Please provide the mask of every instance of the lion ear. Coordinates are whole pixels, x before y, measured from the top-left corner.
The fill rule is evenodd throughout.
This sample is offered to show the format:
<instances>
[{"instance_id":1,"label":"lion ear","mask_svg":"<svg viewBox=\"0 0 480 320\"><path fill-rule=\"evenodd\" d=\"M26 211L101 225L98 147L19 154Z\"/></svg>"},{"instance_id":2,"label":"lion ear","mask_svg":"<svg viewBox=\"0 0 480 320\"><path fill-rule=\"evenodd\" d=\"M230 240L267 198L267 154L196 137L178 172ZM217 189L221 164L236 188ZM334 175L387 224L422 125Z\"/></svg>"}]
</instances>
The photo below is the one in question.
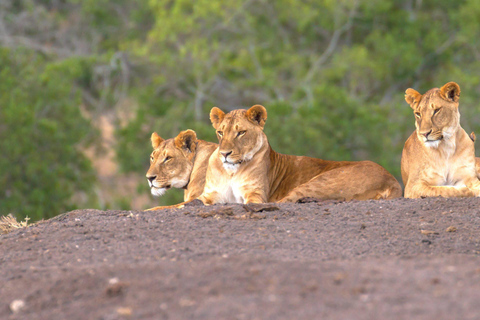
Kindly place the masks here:
<instances>
[{"instance_id":1,"label":"lion ear","mask_svg":"<svg viewBox=\"0 0 480 320\"><path fill-rule=\"evenodd\" d=\"M151 141L153 149L159 148L157 147L165 140L159 136L156 132L153 132L151 136Z\"/></svg>"},{"instance_id":2,"label":"lion ear","mask_svg":"<svg viewBox=\"0 0 480 320\"><path fill-rule=\"evenodd\" d=\"M419 102L420 102L422 95L418 92L415 90L411 88L410 88L406 90L405 95L405 99L406 101L411 107L413 109L415 105Z\"/></svg>"},{"instance_id":3,"label":"lion ear","mask_svg":"<svg viewBox=\"0 0 480 320\"><path fill-rule=\"evenodd\" d=\"M459 100L460 92L460 88L458 84L454 82L448 82L448 83L441 87L440 90L440 96L445 100L451 102L458 102Z\"/></svg>"},{"instance_id":4,"label":"lion ear","mask_svg":"<svg viewBox=\"0 0 480 320\"><path fill-rule=\"evenodd\" d=\"M472 132L469 136L472 141L475 142L476 138L476 136L474 132Z\"/></svg>"},{"instance_id":5,"label":"lion ear","mask_svg":"<svg viewBox=\"0 0 480 320\"><path fill-rule=\"evenodd\" d=\"M265 108L261 105L255 105L253 106L247 110L246 115L247 119L259 125L263 128L265 124L267 117L267 112Z\"/></svg>"},{"instance_id":6,"label":"lion ear","mask_svg":"<svg viewBox=\"0 0 480 320\"><path fill-rule=\"evenodd\" d=\"M213 107L211 110L210 115L210 119L214 128L217 129L219 125L223 120L225 116L225 113L220 109L216 107Z\"/></svg>"},{"instance_id":7,"label":"lion ear","mask_svg":"<svg viewBox=\"0 0 480 320\"><path fill-rule=\"evenodd\" d=\"M188 129L179 133L175 138L174 141L175 146L180 149L184 149L190 152L194 152L196 148L197 137L195 132L192 130Z\"/></svg>"}]
</instances>

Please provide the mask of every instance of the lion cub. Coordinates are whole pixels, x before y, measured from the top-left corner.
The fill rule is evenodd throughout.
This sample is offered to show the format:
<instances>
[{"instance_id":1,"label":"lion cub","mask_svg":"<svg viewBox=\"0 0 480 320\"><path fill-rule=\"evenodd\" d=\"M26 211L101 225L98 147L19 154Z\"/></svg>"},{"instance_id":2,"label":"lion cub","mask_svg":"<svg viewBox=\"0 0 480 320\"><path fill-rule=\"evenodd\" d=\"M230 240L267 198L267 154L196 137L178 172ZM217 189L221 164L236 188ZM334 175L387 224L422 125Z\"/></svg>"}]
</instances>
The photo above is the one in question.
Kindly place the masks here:
<instances>
[{"instance_id":1,"label":"lion cub","mask_svg":"<svg viewBox=\"0 0 480 320\"><path fill-rule=\"evenodd\" d=\"M180 188L184 188L184 200L187 201L195 199L202 194L205 183L205 177L209 158L213 151L217 148L217 144L197 139L196 133L190 129L179 133L175 138L164 140L155 132L151 135L152 146L154 150L150 157L150 167L146 175L153 196L162 196L170 187Z\"/></svg>"},{"instance_id":2,"label":"lion cub","mask_svg":"<svg viewBox=\"0 0 480 320\"><path fill-rule=\"evenodd\" d=\"M470 137L460 125L460 114L458 108L459 104L460 88L456 82L449 82L439 89L435 88L428 91L423 95L411 88L406 90L405 100L413 109L416 120L415 124L416 130L407 140L402 153L401 166L402 179L405 185L405 197L410 198L442 196L447 197L465 197L480 196L480 159L475 157L474 143L475 137L473 133Z\"/></svg>"},{"instance_id":3,"label":"lion cub","mask_svg":"<svg viewBox=\"0 0 480 320\"><path fill-rule=\"evenodd\" d=\"M325 199L359 200L374 199L388 199L400 197L402 193L401 188L396 179L381 166L370 161L351 162L345 161L329 161L307 157L279 154L270 147L267 137L263 131L267 115L266 109L260 105L256 105L247 110L234 110L227 114L215 107L211 110L210 118L219 138L219 146L213 153L209 161L204 192L199 198L204 204L227 203L294 202L304 197L313 197Z\"/></svg>"}]
</instances>

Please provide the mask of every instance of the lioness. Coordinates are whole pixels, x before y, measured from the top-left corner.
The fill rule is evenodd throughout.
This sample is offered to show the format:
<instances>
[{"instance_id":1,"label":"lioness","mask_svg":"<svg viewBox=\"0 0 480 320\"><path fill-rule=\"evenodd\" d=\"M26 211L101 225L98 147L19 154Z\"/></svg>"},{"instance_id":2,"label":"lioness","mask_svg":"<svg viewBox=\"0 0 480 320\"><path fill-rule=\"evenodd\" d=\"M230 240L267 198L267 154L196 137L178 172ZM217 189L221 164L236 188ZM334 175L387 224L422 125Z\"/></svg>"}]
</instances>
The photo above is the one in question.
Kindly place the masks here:
<instances>
[{"instance_id":1,"label":"lioness","mask_svg":"<svg viewBox=\"0 0 480 320\"><path fill-rule=\"evenodd\" d=\"M439 89L433 88L422 95L415 90L410 88L406 90L405 100L413 109L416 120L415 124L416 130L407 140L402 153L401 166L402 179L405 185L405 197L412 198L436 196L451 197L471 197L480 195L480 159L475 157L474 143L475 137L473 133L469 136L460 125L459 103L460 89L459 85L454 82L449 82Z\"/></svg>"},{"instance_id":2,"label":"lioness","mask_svg":"<svg viewBox=\"0 0 480 320\"><path fill-rule=\"evenodd\" d=\"M162 196L170 187L180 188L184 188L184 200L187 201L195 199L202 194L205 183L205 177L209 158L213 151L217 148L217 144L197 139L196 133L190 129L179 133L175 138L164 140L155 132L151 135L151 142L154 150L150 157L150 167L146 175L153 196Z\"/></svg>"},{"instance_id":3,"label":"lioness","mask_svg":"<svg viewBox=\"0 0 480 320\"><path fill-rule=\"evenodd\" d=\"M308 157L277 154L270 146L263 130L267 115L266 109L260 105L256 105L247 110L235 110L227 114L215 107L211 110L210 118L219 138L219 146L212 154L209 161L204 192L199 198L204 204L229 203L294 202L301 198L312 197L327 199L365 200L370 199L389 199L401 196L402 190L396 179L381 166L370 161L353 162L341 161L327 161ZM149 210L155 210L163 207L157 207ZM183 203L175 207L183 207Z\"/></svg>"}]
</instances>

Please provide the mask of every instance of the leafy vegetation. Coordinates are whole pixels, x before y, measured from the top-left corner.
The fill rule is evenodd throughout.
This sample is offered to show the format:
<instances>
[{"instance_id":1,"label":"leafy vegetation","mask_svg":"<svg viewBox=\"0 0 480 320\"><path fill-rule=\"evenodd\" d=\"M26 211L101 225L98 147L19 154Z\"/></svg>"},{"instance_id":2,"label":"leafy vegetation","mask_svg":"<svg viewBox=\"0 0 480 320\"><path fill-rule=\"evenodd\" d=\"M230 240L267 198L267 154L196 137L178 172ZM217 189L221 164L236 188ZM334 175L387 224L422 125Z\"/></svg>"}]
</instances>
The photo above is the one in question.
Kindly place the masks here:
<instances>
[{"instance_id":1,"label":"leafy vegetation","mask_svg":"<svg viewBox=\"0 0 480 320\"><path fill-rule=\"evenodd\" d=\"M3 48L0 52L0 65L4 66L0 72L0 93L0 120L0 149L2 153L0 160L0 213L18 212L36 219L50 217L74 207L70 201L73 195L83 194L87 199L92 197L91 188L95 179L91 165L80 149L81 143L94 139L89 122L83 118L79 110L80 94L72 89L72 78L78 78L84 69L82 65L75 66L69 61L48 64L44 58L29 51L17 50L13 51Z\"/></svg>"},{"instance_id":2,"label":"leafy vegetation","mask_svg":"<svg viewBox=\"0 0 480 320\"><path fill-rule=\"evenodd\" d=\"M4 3L0 16L1 74L0 147L8 156L1 159L0 213L30 214L35 218L46 217L86 203L96 207L95 197L81 203L72 195L92 191L95 185L92 168L81 152L81 146L99 139L91 125L97 117L107 114L115 119L117 161L123 174L143 176L147 169L150 150L149 137L154 130L167 139L187 128L194 129L200 138L215 141L214 132L207 115L214 105L227 111L262 103L268 110L266 132L274 149L278 152L312 156L335 160L373 160L383 165L400 180L400 157L404 142L414 129L412 112L403 99L404 91L410 86L421 92L455 80L462 88L461 102L462 124L467 131L479 131L480 116L475 102L480 98L480 4L473 0L455 1L374 0L272 1L151 0L147 1L10 0ZM176 202L182 197L181 191L171 192L156 203L164 204ZM143 180L137 189L141 195L149 192ZM93 120L89 122L80 111L80 105Z\"/></svg>"}]
</instances>

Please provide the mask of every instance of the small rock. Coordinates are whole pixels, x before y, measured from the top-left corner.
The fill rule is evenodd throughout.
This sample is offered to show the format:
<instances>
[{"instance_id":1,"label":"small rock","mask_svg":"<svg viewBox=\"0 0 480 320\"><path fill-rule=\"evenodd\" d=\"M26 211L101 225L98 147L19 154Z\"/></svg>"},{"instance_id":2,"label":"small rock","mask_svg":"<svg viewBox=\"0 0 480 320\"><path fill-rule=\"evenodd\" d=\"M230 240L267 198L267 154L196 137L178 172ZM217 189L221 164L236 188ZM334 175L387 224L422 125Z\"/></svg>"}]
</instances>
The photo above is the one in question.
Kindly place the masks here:
<instances>
[{"instance_id":1,"label":"small rock","mask_svg":"<svg viewBox=\"0 0 480 320\"><path fill-rule=\"evenodd\" d=\"M347 278L347 274L345 273L343 273L339 272L341 273L336 273L333 280L336 285L340 284Z\"/></svg>"},{"instance_id":2,"label":"small rock","mask_svg":"<svg viewBox=\"0 0 480 320\"><path fill-rule=\"evenodd\" d=\"M248 217L251 219L258 220L267 218L266 217L266 215L262 215L253 213L250 213Z\"/></svg>"},{"instance_id":3,"label":"small rock","mask_svg":"<svg viewBox=\"0 0 480 320\"><path fill-rule=\"evenodd\" d=\"M118 296L123 294L125 290L125 289L128 285L127 283L121 282L118 281L118 278L109 279L114 281L109 281L109 285L106 289L105 292L107 296L112 297Z\"/></svg>"},{"instance_id":4,"label":"small rock","mask_svg":"<svg viewBox=\"0 0 480 320\"><path fill-rule=\"evenodd\" d=\"M454 266L447 266L446 270L449 272L456 272L457 270L458 269Z\"/></svg>"},{"instance_id":5,"label":"small rock","mask_svg":"<svg viewBox=\"0 0 480 320\"><path fill-rule=\"evenodd\" d=\"M201 212L197 214L200 217L205 218L219 216L233 216L234 214L233 209L229 207L225 208L223 208L215 210L205 212Z\"/></svg>"},{"instance_id":6,"label":"small rock","mask_svg":"<svg viewBox=\"0 0 480 320\"><path fill-rule=\"evenodd\" d=\"M22 310L25 306L25 302L22 300L18 299L13 301L12 301L9 306L12 313L17 313Z\"/></svg>"},{"instance_id":7,"label":"small rock","mask_svg":"<svg viewBox=\"0 0 480 320\"><path fill-rule=\"evenodd\" d=\"M432 242L431 241L427 239L423 239L422 242L423 243L427 244L428 245L432 244Z\"/></svg>"},{"instance_id":8,"label":"small rock","mask_svg":"<svg viewBox=\"0 0 480 320\"><path fill-rule=\"evenodd\" d=\"M195 301L187 297L182 297L179 301L179 305L182 307L189 307L195 305L196 303Z\"/></svg>"},{"instance_id":9,"label":"small rock","mask_svg":"<svg viewBox=\"0 0 480 320\"><path fill-rule=\"evenodd\" d=\"M116 277L112 278L110 278L108 282L110 285L113 285L118 283L119 281L120 280Z\"/></svg>"},{"instance_id":10,"label":"small rock","mask_svg":"<svg viewBox=\"0 0 480 320\"><path fill-rule=\"evenodd\" d=\"M446 232L456 232L457 230L458 229L454 226L449 226L446 230Z\"/></svg>"},{"instance_id":11,"label":"small rock","mask_svg":"<svg viewBox=\"0 0 480 320\"><path fill-rule=\"evenodd\" d=\"M362 223L360 227L361 230L366 229L366 225Z\"/></svg>"},{"instance_id":12,"label":"small rock","mask_svg":"<svg viewBox=\"0 0 480 320\"><path fill-rule=\"evenodd\" d=\"M438 235L439 233L434 231L428 230L421 230L420 232L425 235Z\"/></svg>"},{"instance_id":13,"label":"small rock","mask_svg":"<svg viewBox=\"0 0 480 320\"><path fill-rule=\"evenodd\" d=\"M121 307L117 309L117 314L123 316L131 316L132 314L132 309L127 307Z\"/></svg>"}]
</instances>

